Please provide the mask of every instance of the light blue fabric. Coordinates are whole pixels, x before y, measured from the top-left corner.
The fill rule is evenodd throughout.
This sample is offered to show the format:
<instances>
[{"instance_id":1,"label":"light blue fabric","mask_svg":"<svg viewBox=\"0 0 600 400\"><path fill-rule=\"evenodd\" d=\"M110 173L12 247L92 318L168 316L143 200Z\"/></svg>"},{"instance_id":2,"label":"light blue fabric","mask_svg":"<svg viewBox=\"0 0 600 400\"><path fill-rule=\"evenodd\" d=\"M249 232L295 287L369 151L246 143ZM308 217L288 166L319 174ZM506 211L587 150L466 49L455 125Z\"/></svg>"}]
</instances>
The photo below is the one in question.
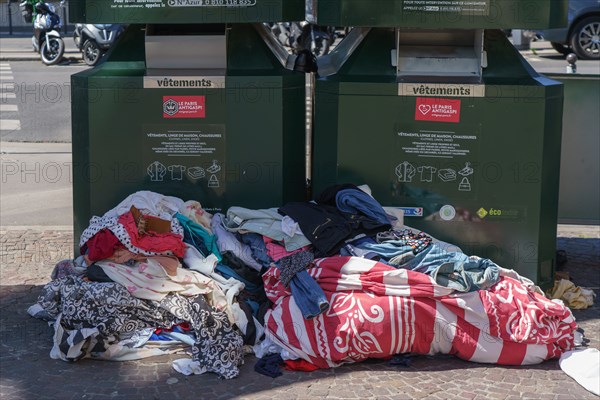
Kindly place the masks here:
<instances>
[{"instance_id":1,"label":"light blue fabric","mask_svg":"<svg viewBox=\"0 0 600 400\"><path fill-rule=\"evenodd\" d=\"M463 292L468 292L487 289L497 283L499 279L500 273L498 265L494 263L490 260L477 257L469 257L461 262L453 262L445 263L433 270L430 274L438 284L447 287Z\"/></svg>"},{"instance_id":2,"label":"light blue fabric","mask_svg":"<svg viewBox=\"0 0 600 400\"><path fill-rule=\"evenodd\" d=\"M239 207L230 207L227 212L227 216L223 221L224 227L231 232L242 232L247 231L256 233L284 243L285 247L288 252L294 251L310 244L310 242L304 235L298 234L290 236L283 232L281 224L283 216L279 214L276 208L255 210Z\"/></svg>"},{"instance_id":3,"label":"light blue fabric","mask_svg":"<svg viewBox=\"0 0 600 400\"><path fill-rule=\"evenodd\" d=\"M230 252L232 253L246 265L258 271L260 271L262 267L257 261L252 258L252 251L248 246L240 242L235 235L235 234L225 229L223 222L225 215L218 213L213 215L211 222L211 228L217 240L218 247L221 253Z\"/></svg>"},{"instance_id":4,"label":"light blue fabric","mask_svg":"<svg viewBox=\"0 0 600 400\"><path fill-rule=\"evenodd\" d=\"M398 268L408 269L427 274L433 277L438 284L463 292L468 292L488 288L498 282L500 275L499 266L490 260L477 257L470 257L460 252L447 252L437 244L432 244L421 252L415 255L412 248L401 241L388 241L380 244L366 243L356 247L378 253L386 260L388 264Z\"/></svg>"}]
</instances>

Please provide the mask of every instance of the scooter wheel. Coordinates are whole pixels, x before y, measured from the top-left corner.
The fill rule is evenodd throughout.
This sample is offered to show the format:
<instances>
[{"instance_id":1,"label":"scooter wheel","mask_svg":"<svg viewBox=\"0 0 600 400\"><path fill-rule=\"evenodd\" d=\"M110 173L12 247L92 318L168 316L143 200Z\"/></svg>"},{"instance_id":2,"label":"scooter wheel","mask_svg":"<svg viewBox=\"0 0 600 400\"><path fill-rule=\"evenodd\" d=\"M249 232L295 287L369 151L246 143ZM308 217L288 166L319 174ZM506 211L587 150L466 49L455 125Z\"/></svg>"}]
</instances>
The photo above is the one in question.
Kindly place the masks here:
<instances>
[{"instance_id":1,"label":"scooter wheel","mask_svg":"<svg viewBox=\"0 0 600 400\"><path fill-rule=\"evenodd\" d=\"M82 56L83 60L87 65L91 66L95 66L101 60L102 52L96 42L92 40L87 40L84 44L82 48Z\"/></svg>"},{"instance_id":2,"label":"scooter wheel","mask_svg":"<svg viewBox=\"0 0 600 400\"><path fill-rule=\"evenodd\" d=\"M40 55L43 63L47 65L53 65L57 64L62 60L65 50L65 46L63 40L53 37L43 43L40 49Z\"/></svg>"}]
</instances>

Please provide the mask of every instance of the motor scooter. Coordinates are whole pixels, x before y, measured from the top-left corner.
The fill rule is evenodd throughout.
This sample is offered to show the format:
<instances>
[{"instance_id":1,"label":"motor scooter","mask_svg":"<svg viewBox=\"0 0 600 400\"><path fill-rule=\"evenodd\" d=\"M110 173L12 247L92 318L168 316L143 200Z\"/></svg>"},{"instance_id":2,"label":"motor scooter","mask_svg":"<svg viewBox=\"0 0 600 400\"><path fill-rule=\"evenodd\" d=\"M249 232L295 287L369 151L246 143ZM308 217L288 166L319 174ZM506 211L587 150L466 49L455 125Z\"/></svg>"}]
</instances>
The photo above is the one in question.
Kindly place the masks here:
<instances>
[{"instance_id":1,"label":"motor scooter","mask_svg":"<svg viewBox=\"0 0 600 400\"><path fill-rule=\"evenodd\" d=\"M102 57L110 48L124 30L124 26L117 24L76 24L75 30L73 36L76 47L82 52L83 61L90 66L95 66L100 61Z\"/></svg>"},{"instance_id":2,"label":"motor scooter","mask_svg":"<svg viewBox=\"0 0 600 400\"><path fill-rule=\"evenodd\" d=\"M32 38L32 44L35 51L39 52L42 62L46 65L54 65L59 63L63 57L65 49L65 45L60 32L62 25L61 19L53 5L49 3L39 3L35 6L37 13L34 22L34 34Z\"/></svg>"}]
</instances>

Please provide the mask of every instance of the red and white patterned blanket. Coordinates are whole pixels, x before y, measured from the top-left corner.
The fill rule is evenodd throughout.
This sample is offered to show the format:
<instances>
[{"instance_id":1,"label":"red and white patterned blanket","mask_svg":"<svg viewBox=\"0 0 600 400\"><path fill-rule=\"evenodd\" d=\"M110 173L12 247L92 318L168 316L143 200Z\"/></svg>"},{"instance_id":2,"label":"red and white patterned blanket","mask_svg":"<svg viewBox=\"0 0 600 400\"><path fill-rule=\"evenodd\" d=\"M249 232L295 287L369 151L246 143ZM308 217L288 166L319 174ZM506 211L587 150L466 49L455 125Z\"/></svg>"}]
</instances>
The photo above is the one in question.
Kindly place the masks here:
<instances>
[{"instance_id":1,"label":"red and white patterned blanket","mask_svg":"<svg viewBox=\"0 0 600 400\"><path fill-rule=\"evenodd\" d=\"M332 257L316 260L314 268L307 270L323 289L330 303L330 309L312 320L304 319L289 290L279 282L279 271L273 267L263 277L267 295L274 304L265 317L268 336L282 347L321 368L327 368L371 358L382 358L401 353L434 354L453 354L462 359L477 362L511 365L534 364L555 357L573 348L576 323L569 309L534 292L517 280L505 276L489 290L456 294L450 289L437 285L428 275L412 271L392 268L384 264L356 257Z\"/></svg>"}]
</instances>

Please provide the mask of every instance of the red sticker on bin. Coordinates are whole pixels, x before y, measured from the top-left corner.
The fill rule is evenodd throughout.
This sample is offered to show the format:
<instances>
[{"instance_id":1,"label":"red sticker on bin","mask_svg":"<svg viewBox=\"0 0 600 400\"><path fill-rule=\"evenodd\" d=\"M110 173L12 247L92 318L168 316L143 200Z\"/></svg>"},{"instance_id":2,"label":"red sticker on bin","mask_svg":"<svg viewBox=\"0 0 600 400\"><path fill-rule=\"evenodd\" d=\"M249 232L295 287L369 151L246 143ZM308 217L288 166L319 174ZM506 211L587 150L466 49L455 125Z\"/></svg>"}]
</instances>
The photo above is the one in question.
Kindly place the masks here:
<instances>
[{"instance_id":1,"label":"red sticker on bin","mask_svg":"<svg viewBox=\"0 0 600 400\"><path fill-rule=\"evenodd\" d=\"M456 123L460 122L461 100L459 99L447 99L439 98L419 97L416 99L415 120L420 121L425 121L448 122Z\"/></svg>"},{"instance_id":2,"label":"red sticker on bin","mask_svg":"<svg viewBox=\"0 0 600 400\"><path fill-rule=\"evenodd\" d=\"M163 96L163 118L205 118L205 96Z\"/></svg>"}]
</instances>

